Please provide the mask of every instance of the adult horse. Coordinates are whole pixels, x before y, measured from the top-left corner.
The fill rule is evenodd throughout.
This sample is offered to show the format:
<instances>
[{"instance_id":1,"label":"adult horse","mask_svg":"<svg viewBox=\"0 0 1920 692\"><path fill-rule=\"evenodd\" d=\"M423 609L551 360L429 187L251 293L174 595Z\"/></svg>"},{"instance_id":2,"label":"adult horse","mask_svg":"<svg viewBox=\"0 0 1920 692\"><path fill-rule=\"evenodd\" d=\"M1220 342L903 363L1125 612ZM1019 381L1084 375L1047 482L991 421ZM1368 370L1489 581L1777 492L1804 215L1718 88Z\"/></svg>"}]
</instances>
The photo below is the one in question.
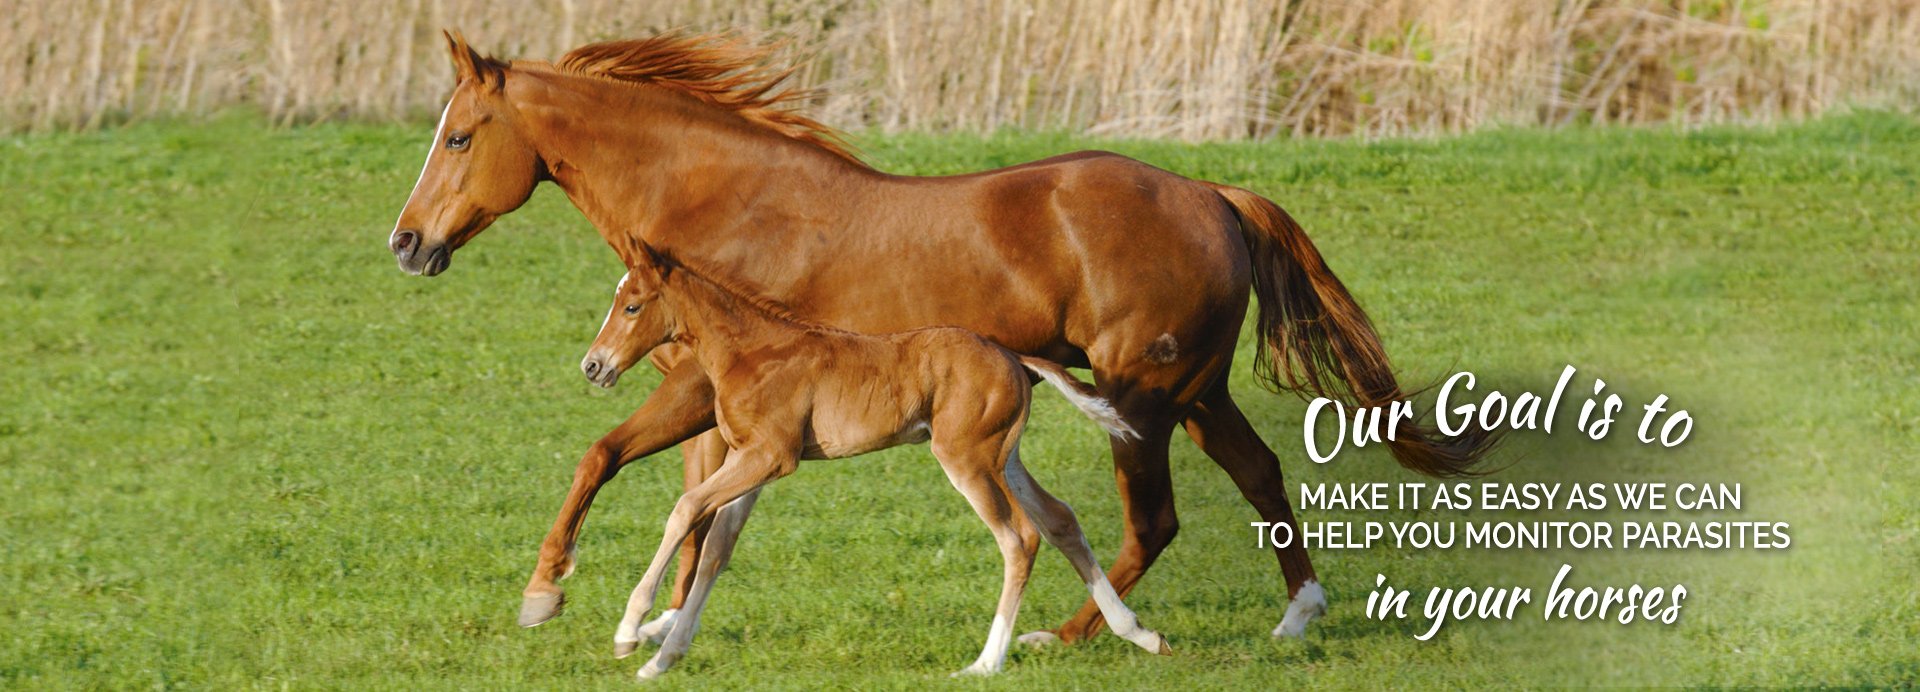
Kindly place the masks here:
<instances>
[{"instance_id":1,"label":"adult horse","mask_svg":"<svg viewBox=\"0 0 1920 692\"><path fill-rule=\"evenodd\" d=\"M931 178L888 175L862 164L827 128L789 109L795 92L778 90L789 71L768 66L767 53L729 37L676 34L583 46L552 63L494 60L447 35L457 83L438 125L423 171L389 238L401 270L431 276L447 270L454 253L500 216L520 207L540 181L553 181L616 249L637 237L824 323L873 334L942 324L965 327L1022 354L1092 369L1098 388L1140 436L1111 443L1116 480L1124 505L1125 533L1108 578L1122 595L1130 591L1178 530L1167 458L1171 432L1178 425L1229 475L1263 520L1297 527L1277 459L1236 406L1225 377L1252 293L1258 298L1256 372L1271 386L1374 405L1404 397L1368 318L1291 217L1274 203L1242 189L1189 179L1110 152L1080 152L984 173ZM522 625L535 625L557 614L563 601L557 581L572 571L574 542L594 494L622 465L707 432L714 424L711 384L697 366L671 367L640 409L586 452L524 594ZM1400 465L1434 477L1468 474L1493 438L1481 430L1450 438L1405 419L1387 444ZM1324 597L1307 553L1298 541L1276 550L1290 602L1274 635L1297 635L1324 610ZM1103 622L1092 600L1050 636L1071 642L1097 633ZM724 444L708 437L687 450L690 480L710 471ZM676 597L685 593L697 535L684 556Z\"/></svg>"}]
</instances>

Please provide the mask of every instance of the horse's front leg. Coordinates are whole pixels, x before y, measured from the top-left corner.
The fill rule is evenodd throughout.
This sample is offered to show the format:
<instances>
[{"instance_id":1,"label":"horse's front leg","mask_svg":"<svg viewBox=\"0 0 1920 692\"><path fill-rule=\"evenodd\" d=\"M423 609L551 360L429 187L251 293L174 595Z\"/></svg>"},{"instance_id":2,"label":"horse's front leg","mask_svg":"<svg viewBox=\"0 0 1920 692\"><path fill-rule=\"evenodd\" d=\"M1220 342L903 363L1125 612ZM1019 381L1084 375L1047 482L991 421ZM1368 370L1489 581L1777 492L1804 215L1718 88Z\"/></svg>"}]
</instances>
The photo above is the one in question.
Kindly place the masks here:
<instances>
[{"instance_id":1,"label":"horse's front leg","mask_svg":"<svg viewBox=\"0 0 1920 692\"><path fill-rule=\"evenodd\" d=\"M556 583L572 572L574 545L596 492L626 463L673 446L714 426L712 386L705 374L696 367L680 367L669 372L660 385L626 421L595 443L580 460L571 488L554 523L540 548L539 561L525 590L518 621L523 628L538 625L558 615L564 603L564 592Z\"/></svg>"}]
</instances>

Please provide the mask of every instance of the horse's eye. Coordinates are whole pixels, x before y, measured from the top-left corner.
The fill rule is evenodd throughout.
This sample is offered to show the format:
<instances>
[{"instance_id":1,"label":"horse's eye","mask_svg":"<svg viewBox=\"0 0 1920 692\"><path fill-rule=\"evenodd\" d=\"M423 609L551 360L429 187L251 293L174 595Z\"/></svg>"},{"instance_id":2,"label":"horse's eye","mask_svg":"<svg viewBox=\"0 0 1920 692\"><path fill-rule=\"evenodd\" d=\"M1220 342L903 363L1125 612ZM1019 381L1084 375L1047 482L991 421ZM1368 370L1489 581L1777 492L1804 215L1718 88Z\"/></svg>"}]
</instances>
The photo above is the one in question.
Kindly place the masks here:
<instances>
[{"instance_id":1,"label":"horse's eye","mask_svg":"<svg viewBox=\"0 0 1920 692\"><path fill-rule=\"evenodd\" d=\"M640 306L636 304L631 304L625 307L625 313L629 315L636 315L640 310Z\"/></svg>"},{"instance_id":2,"label":"horse's eye","mask_svg":"<svg viewBox=\"0 0 1920 692\"><path fill-rule=\"evenodd\" d=\"M467 146L470 140L470 135L462 132L456 132L451 134L447 137L446 144L447 148L456 150L463 149Z\"/></svg>"}]
</instances>

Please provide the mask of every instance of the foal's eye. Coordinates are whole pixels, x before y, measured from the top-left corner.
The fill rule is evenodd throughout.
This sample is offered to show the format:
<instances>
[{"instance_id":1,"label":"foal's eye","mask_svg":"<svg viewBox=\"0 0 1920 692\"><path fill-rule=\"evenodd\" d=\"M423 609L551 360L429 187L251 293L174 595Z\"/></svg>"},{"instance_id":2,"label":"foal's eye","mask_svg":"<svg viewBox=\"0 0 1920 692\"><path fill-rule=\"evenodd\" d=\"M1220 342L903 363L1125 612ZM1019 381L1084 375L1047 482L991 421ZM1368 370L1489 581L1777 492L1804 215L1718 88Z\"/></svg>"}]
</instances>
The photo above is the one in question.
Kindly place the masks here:
<instances>
[{"instance_id":1,"label":"foal's eye","mask_svg":"<svg viewBox=\"0 0 1920 692\"><path fill-rule=\"evenodd\" d=\"M468 144L470 140L470 135L462 132L455 132L448 136L446 142L446 148L455 150L464 149Z\"/></svg>"},{"instance_id":2,"label":"foal's eye","mask_svg":"<svg viewBox=\"0 0 1920 692\"><path fill-rule=\"evenodd\" d=\"M636 304L627 305L624 310L627 315L636 315L640 310L640 306Z\"/></svg>"}]
</instances>

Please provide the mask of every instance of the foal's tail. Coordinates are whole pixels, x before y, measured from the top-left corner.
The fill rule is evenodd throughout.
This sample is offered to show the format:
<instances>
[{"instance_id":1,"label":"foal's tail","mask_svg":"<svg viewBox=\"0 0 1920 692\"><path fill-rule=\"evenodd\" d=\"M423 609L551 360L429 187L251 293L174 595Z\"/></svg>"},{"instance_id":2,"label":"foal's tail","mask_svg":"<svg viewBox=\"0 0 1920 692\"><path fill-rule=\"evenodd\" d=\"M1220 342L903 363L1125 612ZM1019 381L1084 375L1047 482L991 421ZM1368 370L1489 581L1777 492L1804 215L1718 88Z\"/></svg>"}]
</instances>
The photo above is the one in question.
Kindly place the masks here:
<instances>
[{"instance_id":1,"label":"foal's tail","mask_svg":"<svg viewBox=\"0 0 1920 692\"><path fill-rule=\"evenodd\" d=\"M1296 221L1275 203L1241 188L1207 183L1237 212L1250 255L1254 288L1258 301L1257 332L1268 347L1256 350L1255 375L1272 388L1345 400L1361 407L1382 406L1407 397L1396 380L1383 347L1366 314L1335 275ZM1449 437L1430 427L1404 418L1387 445L1401 466L1432 477L1476 476L1475 464L1497 443L1498 435L1473 425L1461 436Z\"/></svg>"},{"instance_id":2,"label":"foal's tail","mask_svg":"<svg viewBox=\"0 0 1920 692\"><path fill-rule=\"evenodd\" d=\"M1141 437L1118 413L1107 399L1103 398L1094 387L1076 378L1062 366L1049 360L1019 355L1020 362L1029 370L1037 374L1061 392L1069 402L1113 436L1123 439L1136 439Z\"/></svg>"}]
</instances>

